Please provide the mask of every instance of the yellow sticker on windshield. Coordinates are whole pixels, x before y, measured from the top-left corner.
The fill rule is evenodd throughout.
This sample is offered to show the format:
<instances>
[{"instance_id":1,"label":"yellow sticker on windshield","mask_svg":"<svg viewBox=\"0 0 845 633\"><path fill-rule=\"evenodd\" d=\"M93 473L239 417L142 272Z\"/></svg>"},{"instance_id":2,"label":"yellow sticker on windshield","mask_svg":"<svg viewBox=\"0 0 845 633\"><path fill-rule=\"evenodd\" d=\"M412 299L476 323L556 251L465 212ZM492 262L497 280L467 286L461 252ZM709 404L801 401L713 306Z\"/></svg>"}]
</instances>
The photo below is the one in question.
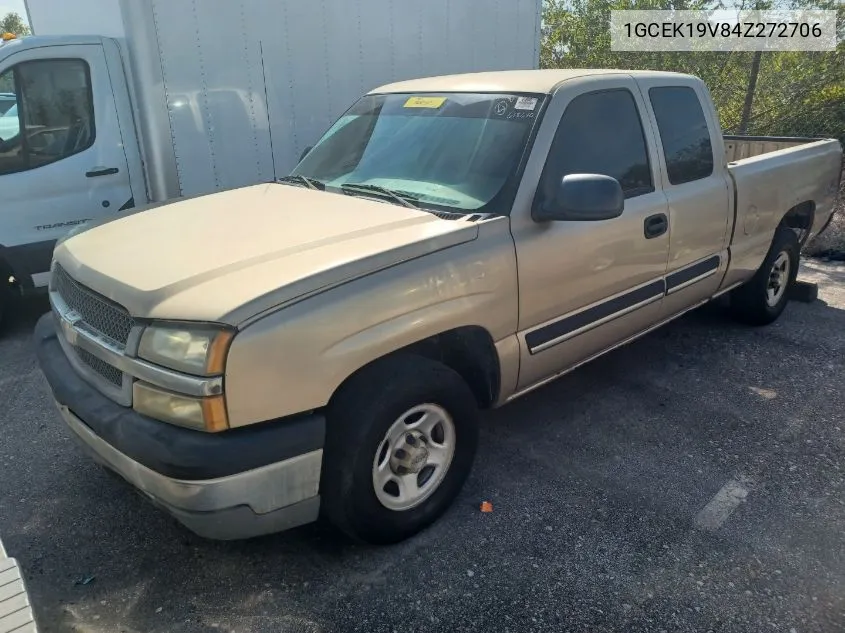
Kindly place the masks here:
<instances>
[{"instance_id":1,"label":"yellow sticker on windshield","mask_svg":"<svg viewBox=\"0 0 845 633\"><path fill-rule=\"evenodd\" d=\"M425 97L418 96L414 97L410 97L405 103L404 108L439 108L445 103L446 99L445 97Z\"/></svg>"}]
</instances>

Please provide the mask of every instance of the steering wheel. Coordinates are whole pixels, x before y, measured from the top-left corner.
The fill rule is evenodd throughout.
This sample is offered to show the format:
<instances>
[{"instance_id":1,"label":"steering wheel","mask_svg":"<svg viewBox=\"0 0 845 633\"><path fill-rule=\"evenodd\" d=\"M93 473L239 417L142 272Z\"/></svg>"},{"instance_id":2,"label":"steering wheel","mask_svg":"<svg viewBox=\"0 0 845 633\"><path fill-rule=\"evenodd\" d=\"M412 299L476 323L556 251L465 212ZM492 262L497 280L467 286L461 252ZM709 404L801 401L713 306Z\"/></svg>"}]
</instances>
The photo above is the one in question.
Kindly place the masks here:
<instances>
[{"instance_id":1,"label":"steering wheel","mask_svg":"<svg viewBox=\"0 0 845 633\"><path fill-rule=\"evenodd\" d=\"M0 138L0 153L6 153L12 150L21 146L21 137L20 133L7 139Z\"/></svg>"},{"instance_id":2,"label":"steering wheel","mask_svg":"<svg viewBox=\"0 0 845 633\"><path fill-rule=\"evenodd\" d=\"M76 123L71 129L75 128L76 132L76 137L71 147L70 148L66 147L65 155L71 155L81 150L87 145L90 138L91 124L90 120L79 118Z\"/></svg>"}]
</instances>

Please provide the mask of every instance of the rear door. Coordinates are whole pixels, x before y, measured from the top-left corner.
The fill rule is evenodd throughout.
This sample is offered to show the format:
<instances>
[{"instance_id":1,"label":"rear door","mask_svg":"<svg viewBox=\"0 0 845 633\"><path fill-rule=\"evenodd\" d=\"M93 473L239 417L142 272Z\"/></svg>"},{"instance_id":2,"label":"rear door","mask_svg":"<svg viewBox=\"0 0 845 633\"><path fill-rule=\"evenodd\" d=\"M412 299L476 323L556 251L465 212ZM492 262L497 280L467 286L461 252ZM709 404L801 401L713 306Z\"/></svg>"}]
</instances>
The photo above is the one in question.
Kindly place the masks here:
<instances>
[{"instance_id":1,"label":"rear door","mask_svg":"<svg viewBox=\"0 0 845 633\"><path fill-rule=\"evenodd\" d=\"M0 72L0 91L15 94L16 117L4 117L0 128L0 241L7 259L22 283L40 286L46 283L54 242L74 226L115 213L131 200L128 169L103 48L97 44L57 46L25 50L9 57Z\"/></svg>"},{"instance_id":2,"label":"rear door","mask_svg":"<svg viewBox=\"0 0 845 633\"><path fill-rule=\"evenodd\" d=\"M638 78L653 126L660 140L657 146L669 212L670 238L670 253L667 271L667 295L663 305L664 316L669 317L709 298L717 291L728 264L728 232L731 208L729 177L726 170L720 127L711 108L701 106L711 102L703 83L693 78L673 78L670 82L663 78Z\"/></svg>"},{"instance_id":3,"label":"rear door","mask_svg":"<svg viewBox=\"0 0 845 633\"><path fill-rule=\"evenodd\" d=\"M551 196L564 175L579 173L604 174L618 179L626 196L622 216L605 221L534 222L528 208L515 208L511 223L516 247L519 278L519 338L522 349L519 388L524 389L602 351L649 327L659 319L669 247L666 199L661 191L653 131L644 116L645 105L631 76L621 75L592 80L572 80L565 82L550 103L523 179L523 187L537 187L529 206L541 204L545 196Z\"/></svg>"}]
</instances>

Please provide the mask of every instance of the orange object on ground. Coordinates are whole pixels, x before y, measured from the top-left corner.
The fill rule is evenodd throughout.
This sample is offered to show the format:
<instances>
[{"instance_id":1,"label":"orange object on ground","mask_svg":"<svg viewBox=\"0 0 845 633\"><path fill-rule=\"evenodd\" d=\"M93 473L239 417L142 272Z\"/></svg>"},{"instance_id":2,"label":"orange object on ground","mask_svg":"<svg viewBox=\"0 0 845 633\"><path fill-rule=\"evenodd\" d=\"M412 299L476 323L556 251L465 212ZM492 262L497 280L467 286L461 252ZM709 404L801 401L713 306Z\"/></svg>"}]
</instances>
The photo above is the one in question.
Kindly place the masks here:
<instances>
[{"instance_id":1,"label":"orange object on ground","mask_svg":"<svg viewBox=\"0 0 845 633\"><path fill-rule=\"evenodd\" d=\"M488 513L493 512L493 506L491 502L487 501L483 501L481 504L480 509L482 513Z\"/></svg>"}]
</instances>

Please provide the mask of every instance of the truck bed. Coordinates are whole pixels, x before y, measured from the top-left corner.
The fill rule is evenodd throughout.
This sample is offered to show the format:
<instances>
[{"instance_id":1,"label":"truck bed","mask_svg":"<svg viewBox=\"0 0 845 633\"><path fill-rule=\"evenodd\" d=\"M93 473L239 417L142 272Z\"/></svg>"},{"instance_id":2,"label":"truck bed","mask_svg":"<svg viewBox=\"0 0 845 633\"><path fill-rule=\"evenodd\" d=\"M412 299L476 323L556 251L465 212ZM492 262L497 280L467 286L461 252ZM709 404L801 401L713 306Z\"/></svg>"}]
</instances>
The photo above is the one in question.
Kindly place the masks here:
<instances>
[{"instance_id":1,"label":"truck bed","mask_svg":"<svg viewBox=\"0 0 845 633\"><path fill-rule=\"evenodd\" d=\"M750 136L744 135L724 135L726 159L729 163L781 150L824 140L823 138L801 137Z\"/></svg>"},{"instance_id":2,"label":"truck bed","mask_svg":"<svg viewBox=\"0 0 845 633\"><path fill-rule=\"evenodd\" d=\"M731 268L724 282L724 288L746 278L755 270L766 253L784 211L797 210L797 215L789 226L794 227L802 244L826 225L834 210L842 166L842 147L836 139L817 139L774 137L747 137L725 136L727 167L734 184L734 207L735 211L731 250Z\"/></svg>"}]
</instances>

